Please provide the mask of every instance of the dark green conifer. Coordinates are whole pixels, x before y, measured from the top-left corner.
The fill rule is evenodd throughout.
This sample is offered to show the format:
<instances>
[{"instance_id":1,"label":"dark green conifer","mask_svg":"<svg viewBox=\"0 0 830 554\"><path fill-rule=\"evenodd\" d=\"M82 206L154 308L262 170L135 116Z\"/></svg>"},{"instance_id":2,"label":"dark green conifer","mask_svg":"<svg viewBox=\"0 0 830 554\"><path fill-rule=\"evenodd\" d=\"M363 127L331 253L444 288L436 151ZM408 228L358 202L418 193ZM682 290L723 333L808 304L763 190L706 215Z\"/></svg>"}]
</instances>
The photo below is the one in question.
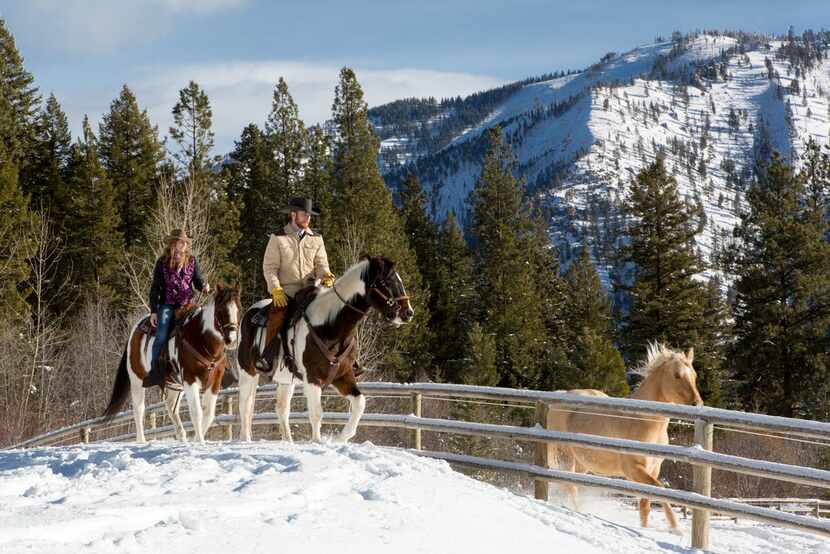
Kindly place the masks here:
<instances>
[{"instance_id":1,"label":"dark green conifer","mask_svg":"<svg viewBox=\"0 0 830 554\"><path fill-rule=\"evenodd\" d=\"M109 112L104 115L99 134L99 151L103 165L116 193L121 221L119 231L129 252L140 251L147 246L145 227L155 202L159 167L164 157L163 145L159 142L157 128L152 126L146 111L140 109L135 95L125 84L118 97L111 103Z\"/></svg>"}]
</instances>

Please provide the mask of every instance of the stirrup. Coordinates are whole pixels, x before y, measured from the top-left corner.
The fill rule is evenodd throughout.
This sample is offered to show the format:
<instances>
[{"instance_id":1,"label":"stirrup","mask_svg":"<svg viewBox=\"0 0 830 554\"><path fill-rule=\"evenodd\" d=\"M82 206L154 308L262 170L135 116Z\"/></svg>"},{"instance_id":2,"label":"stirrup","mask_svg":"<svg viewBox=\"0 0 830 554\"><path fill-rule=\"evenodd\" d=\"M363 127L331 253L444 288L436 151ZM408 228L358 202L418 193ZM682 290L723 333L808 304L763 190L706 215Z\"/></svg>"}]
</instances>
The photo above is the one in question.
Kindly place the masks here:
<instances>
[{"instance_id":1,"label":"stirrup","mask_svg":"<svg viewBox=\"0 0 830 554\"><path fill-rule=\"evenodd\" d=\"M267 372L271 370L273 365L272 361L270 362L262 357L258 357L254 363L254 367L258 370L263 372Z\"/></svg>"}]
</instances>

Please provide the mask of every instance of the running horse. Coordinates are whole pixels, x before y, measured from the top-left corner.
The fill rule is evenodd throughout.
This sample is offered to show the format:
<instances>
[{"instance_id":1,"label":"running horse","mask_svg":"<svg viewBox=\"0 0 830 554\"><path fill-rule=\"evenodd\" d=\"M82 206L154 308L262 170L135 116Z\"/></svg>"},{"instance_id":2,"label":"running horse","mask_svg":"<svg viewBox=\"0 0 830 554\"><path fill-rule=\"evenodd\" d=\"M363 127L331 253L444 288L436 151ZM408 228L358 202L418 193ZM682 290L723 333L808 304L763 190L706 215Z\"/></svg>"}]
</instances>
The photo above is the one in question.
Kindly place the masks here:
<instances>
[{"instance_id":1,"label":"running horse","mask_svg":"<svg viewBox=\"0 0 830 554\"><path fill-rule=\"evenodd\" d=\"M548 410L547 428L558 431L588 434L668 445L668 416L639 416L635 418L610 409L588 408L575 408L559 409L552 407ZM673 351L663 344L649 344L646 362L635 371L645 378L630 398L697 406L703 405L696 383L696 372L693 367L693 349L685 353ZM565 455L558 460L561 468L567 471L626 478L631 481L657 486L663 486L658 477L663 459L642 454L629 454L580 448L563 444L548 444L548 460L555 461L557 452ZM640 499L639 506L641 525L646 528L650 511L650 499ZM669 502L661 502L672 531L677 532L677 521ZM591 389L560 391L587 396L608 397L604 392ZM577 510L577 486L565 485L566 490Z\"/></svg>"},{"instance_id":2,"label":"running horse","mask_svg":"<svg viewBox=\"0 0 830 554\"><path fill-rule=\"evenodd\" d=\"M234 348L238 340L239 316L241 309L239 286L225 287L217 285L215 293L205 306L189 313L179 324L179 313L176 326L169 339L166 350L168 362L164 361L164 350L160 362L165 365L165 386L176 388L179 378L189 407L191 420L196 440L203 444L207 431L215 418L215 407L224 372L228 363L225 350ZM121 359L109 404L104 413L105 422L120 411L128 396L131 395L137 442L146 442L144 431L145 393L142 382L149 369L154 335L148 331L147 315L133 326ZM186 434L179 412L181 392L163 395L168 413L174 424L177 438L186 442Z\"/></svg>"},{"instance_id":3,"label":"running horse","mask_svg":"<svg viewBox=\"0 0 830 554\"><path fill-rule=\"evenodd\" d=\"M303 384L312 432L312 440L319 441L322 416L321 398L323 389L329 384L350 401L350 417L337 439L344 443L354 436L365 407L365 399L357 385L355 372L356 362L356 333L359 325L371 309L379 311L390 325L397 327L412 320L414 312L394 262L382 257L365 257L349 268L329 289L308 287L297 295L298 305L297 312L286 324L287 338L279 348L271 368L265 375L278 383L276 409L283 439L292 442L292 437L288 419L295 386L298 381ZM240 440L250 441L254 403L259 376L253 360L265 349L266 328L253 325L252 318L272 300L266 299L251 306L242 319L238 358L239 402L241 425ZM285 361L286 345L295 368Z\"/></svg>"}]
</instances>

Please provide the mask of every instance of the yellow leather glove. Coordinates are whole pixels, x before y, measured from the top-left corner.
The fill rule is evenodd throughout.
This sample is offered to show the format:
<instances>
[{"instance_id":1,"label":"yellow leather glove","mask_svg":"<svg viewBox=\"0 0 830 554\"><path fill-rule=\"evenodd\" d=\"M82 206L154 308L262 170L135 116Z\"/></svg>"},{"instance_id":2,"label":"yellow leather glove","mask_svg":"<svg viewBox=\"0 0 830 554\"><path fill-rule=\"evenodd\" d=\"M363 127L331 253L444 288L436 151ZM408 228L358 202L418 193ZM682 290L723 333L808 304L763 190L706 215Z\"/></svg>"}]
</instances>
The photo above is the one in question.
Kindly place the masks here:
<instances>
[{"instance_id":1,"label":"yellow leather glove","mask_svg":"<svg viewBox=\"0 0 830 554\"><path fill-rule=\"evenodd\" d=\"M328 272L321 278L321 282L322 286L327 287L329 288L333 286L335 279L335 275L329 272Z\"/></svg>"},{"instance_id":2,"label":"yellow leather glove","mask_svg":"<svg viewBox=\"0 0 830 554\"><path fill-rule=\"evenodd\" d=\"M283 289L278 287L271 289L271 291L273 302L276 307L281 308L288 306L288 298Z\"/></svg>"}]
</instances>

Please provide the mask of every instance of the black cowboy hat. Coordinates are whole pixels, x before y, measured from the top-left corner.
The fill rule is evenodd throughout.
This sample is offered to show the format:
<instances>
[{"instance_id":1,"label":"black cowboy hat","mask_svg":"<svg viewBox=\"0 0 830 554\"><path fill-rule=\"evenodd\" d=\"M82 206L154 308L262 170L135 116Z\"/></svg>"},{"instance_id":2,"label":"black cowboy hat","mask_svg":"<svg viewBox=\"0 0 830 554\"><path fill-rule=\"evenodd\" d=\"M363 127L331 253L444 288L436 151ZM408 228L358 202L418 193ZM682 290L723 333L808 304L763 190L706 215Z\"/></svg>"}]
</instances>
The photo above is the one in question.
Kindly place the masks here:
<instances>
[{"instance_id":1,"label":"black cowboy hat","mask_svg":"<svg viewBox=\"0 0 830 554\"><path fill-rule=\"evenodd\" d=\"M295 197L290 199L288 206L285 210L286 212L299 211L304 211L310 214L316 216L320 214L313 210L312 199L310 198Z\"/></svg>"}]
</instances>

